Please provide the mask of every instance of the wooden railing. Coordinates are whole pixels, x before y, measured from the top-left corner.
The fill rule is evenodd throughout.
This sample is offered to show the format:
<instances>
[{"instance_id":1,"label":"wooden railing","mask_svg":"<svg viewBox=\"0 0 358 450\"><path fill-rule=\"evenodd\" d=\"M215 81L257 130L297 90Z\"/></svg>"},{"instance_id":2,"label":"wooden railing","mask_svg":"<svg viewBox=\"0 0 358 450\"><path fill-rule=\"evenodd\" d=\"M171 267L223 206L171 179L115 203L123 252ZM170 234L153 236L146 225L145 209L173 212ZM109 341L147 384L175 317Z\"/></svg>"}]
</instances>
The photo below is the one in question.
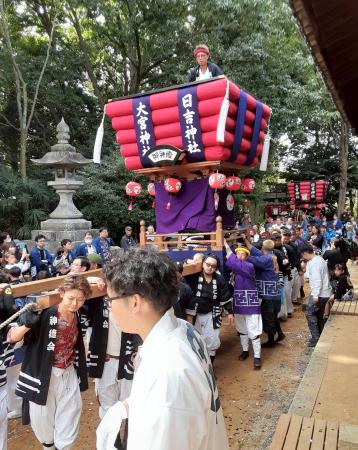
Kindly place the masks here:
<instances>
[{"instance_id":1,"label":"wooden railing","mask_svg":"<svg viewBox=\"0 0 358 450\"><path fill-rule=\"evenodd\" d=\"M229 230L224 230L222 224L222 219L219 215L216 219L216 229L211 232L179 233L157 234L147 235L145 222L143 219L140 223L140 234L139 241L141 247L152 245L156 246L160 251L168 251L169 248L174 251L184 251L190 248L195 248L195 250L205 250L209 247L215 251L222 251L224 244L224 237L229 244L230 245L236 243L239 236L244 233L248 234L248 227L237 228Z\"/></svg>"}]
</instances>

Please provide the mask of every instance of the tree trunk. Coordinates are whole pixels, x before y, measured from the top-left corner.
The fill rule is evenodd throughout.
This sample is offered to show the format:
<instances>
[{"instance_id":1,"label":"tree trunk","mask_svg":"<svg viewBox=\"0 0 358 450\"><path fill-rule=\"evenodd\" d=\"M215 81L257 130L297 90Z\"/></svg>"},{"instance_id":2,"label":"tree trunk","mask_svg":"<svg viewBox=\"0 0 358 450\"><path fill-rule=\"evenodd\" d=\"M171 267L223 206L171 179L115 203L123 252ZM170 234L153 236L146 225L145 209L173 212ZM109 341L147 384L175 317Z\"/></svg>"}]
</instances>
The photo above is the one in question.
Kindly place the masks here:
<instances>
[{"instance_id":1,"label":"tree trunk","mask_svg":"<svg viewBox=\"0 0 358 450\"><path fill-rule=\"evenodd\" d=\"M349 209L351 214L353 215L354 213L354 201L353 192L351 188L348 192L349 204Z\"/></svg>"},{"instance_id":2,"label":"tree trunk","mask_svg":"<svg viewBox=\"0 0 358 450\"><path fill-rule=\"evenodd\" d=\"M90 54L88 47L83 37L80 21L76 13L76 9L71 9L72 17L72 22L76 32L79 42L80 49L82 53L83 60L85 68L92 84L94 92L98 100L98 104L102 109L104 105L104 100L99 86L97 78L96 78L93 65L91 61Z\"/></svg>"},{"instance_id":3,"label":"tree trunk","mask_svg":"<svg viewBox=\"0 0 358 450\"><path fill-rule=\"evenodd\" d=\"M345 209L346 196L347 188L347 181L348 159L348 149L349 131L348 124L342 119L341 127L340 146L339 156L340 172L340 184L338 206L338 212L337 210L338 217Z\"/></svg>"},{"instance_id":4,"label":"tree trunk","mask_svg":"<svg viewBox=\"0 0 358 450\"><path fill-rule=\"evenodd\" d=\"M22 180L25 181L27 177L26 157L27 143L26 144L28 132L26 128L21 128L20 133L20 172Z\"/></svg>"}]
</instances>

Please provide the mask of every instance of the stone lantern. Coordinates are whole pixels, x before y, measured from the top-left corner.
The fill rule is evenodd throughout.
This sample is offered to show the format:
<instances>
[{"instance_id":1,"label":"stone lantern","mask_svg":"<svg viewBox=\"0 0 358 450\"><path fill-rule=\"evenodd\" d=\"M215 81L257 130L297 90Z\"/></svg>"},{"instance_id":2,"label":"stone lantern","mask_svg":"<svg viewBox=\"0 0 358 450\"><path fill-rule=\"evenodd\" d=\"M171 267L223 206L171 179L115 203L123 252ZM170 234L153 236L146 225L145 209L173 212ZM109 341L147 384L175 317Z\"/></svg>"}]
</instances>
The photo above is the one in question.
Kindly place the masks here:
<instances>
[{"instance_id":1,"label":"stone lantern","mask_svg":"<svg viewBox=\"0 0 358 450\"><path fill-rule=\"evenodd\" d=\"M59 196L59 202L56 208L50 215L48 220L41 222L41 230L32 230L32 239L39 233L43 234L58 247L60 241L65 238L71 239L74 242L79 241L83 241L84 236L87 231L96 232L96 230L91 230L92 223L84 219L82 214L73 203L73 196L78 188L83 185L83 181L76 178L76 170L93 162L83 157L69 142L70 135L68 126L63 118L56 128L57 132L57 144L51 146L51 151L47 152L41 159L31 159L35 165L54 169L55 176L55 180L47 182L48 186L53 187Z\"/></svg>"}]
</instances>

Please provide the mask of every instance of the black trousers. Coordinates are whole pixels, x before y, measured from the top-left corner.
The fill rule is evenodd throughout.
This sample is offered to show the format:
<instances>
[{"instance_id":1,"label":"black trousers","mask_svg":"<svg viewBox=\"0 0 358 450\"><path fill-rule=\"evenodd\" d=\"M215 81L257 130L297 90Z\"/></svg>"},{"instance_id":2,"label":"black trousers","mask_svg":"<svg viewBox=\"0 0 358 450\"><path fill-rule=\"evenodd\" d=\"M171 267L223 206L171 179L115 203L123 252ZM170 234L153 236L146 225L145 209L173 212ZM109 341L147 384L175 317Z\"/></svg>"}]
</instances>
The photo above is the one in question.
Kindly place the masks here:
<instances>
[{"instance_id":1,"label":"black trousers","mask_svg":"<svg viewBox=\"0 0 358 450\"><path fill-rule=\"evenodd\" d=\"M309 295L306 311L306 316L308 325L313 341L317 342L323 330L325 323L323 318L325 306L328 300L328 296L327 298L318 297L318 303L312 304L313 297Z\"/></svg>"},{"instance_id":2,"label":"black trousers","mask_svg":"<svg viewBox=\"0 0 358 450\"><path fill-rule=\"evenodd\" d=\"M261 306L261 311L263 326L263 330L268 334L274 334L277 332L281 333L281 328L280 323L277 317L281 307L280 300L274 300L262 299Z\"/></svg>"}]
</instances>

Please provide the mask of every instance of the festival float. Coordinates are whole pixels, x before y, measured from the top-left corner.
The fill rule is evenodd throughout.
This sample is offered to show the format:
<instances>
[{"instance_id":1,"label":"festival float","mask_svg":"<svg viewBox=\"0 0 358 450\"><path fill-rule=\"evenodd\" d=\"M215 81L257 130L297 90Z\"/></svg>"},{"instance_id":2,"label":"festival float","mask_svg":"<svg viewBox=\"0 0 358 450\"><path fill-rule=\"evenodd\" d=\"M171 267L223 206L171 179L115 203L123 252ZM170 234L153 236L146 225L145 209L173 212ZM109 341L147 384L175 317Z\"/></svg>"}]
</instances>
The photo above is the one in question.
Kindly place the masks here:
<instances>
[{"instance_id":1,"label":"festival float","mask_svg":"<svg viewBox=\"0 0 358 450\"><path fill-rule=\"evenodd\" d=\"M234 193L240 190L245 193L253 192L256 182L251 178L245 178L245 173L261 164L260 169L266 170L270 140L265 138L271 112L269 107L223 76L211 79L110 100L105 107L105 113L111 120L119 148L127 169L148 178L148 186L138 186L136 182L128 183L126 190L131 199L145 190L153 197L156 216L156 235L146 237L144 221L140 225L140 246L153 245L153 240L160 250L168 252L173 259L179 261L188 259L197 251L211 251L223 259L223 238L233 243L244 230L235 228L234 207ZM129 210L134 206L131 200Z\"/></svg>"},{"instance_id":2,"label":"festival float","mask_svg":"<svg viewBox=\"0 0 358 450\"><path fill-rule=\"evenodd\" d=\"M319 217L321 213L327 206L326 202L329 186L329 182L324 180L320 180L316 181L301 181L297 182L291 181L286 184L291 202L291 210L295 212L304 210L305 211L314 210L314 215Z\"/></svg>"}]
</instances>

